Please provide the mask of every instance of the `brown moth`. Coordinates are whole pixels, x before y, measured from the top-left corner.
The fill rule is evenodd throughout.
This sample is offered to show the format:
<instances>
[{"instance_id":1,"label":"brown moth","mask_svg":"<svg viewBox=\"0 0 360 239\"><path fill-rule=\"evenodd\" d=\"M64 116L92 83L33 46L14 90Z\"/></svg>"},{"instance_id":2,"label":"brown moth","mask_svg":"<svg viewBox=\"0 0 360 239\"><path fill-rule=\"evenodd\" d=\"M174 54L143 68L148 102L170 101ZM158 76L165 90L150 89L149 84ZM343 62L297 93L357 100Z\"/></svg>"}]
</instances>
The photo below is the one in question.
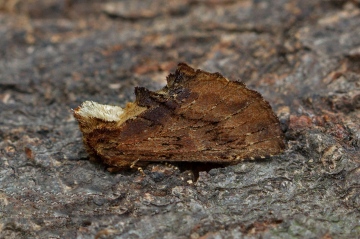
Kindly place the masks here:
<instances>
[{"instance_id":1,"label":"brown moth","mask_svg":"<svg viewBox=\"0 0 360 239\"><path fill-rule=\"evenodd\" d=\"M84 143L89 153L93 157L101 159L105 164L120 168L127 168L137 161L206 162L228 164L235 164L247 159L263 158L280 153L285 149L283 132L280 127L279 121L268 102L256 91L248 89L243 82L229 81L218 73L210 73L200 70L196 70L181 62L175 73L167 76L167 85L159 91L153 92L141 87L135 87L136 100L132 103L128 103L124 109L117 106L102 105L88 100L74 110L74 116L78 120Z\"/></svg>"}]
</instances>

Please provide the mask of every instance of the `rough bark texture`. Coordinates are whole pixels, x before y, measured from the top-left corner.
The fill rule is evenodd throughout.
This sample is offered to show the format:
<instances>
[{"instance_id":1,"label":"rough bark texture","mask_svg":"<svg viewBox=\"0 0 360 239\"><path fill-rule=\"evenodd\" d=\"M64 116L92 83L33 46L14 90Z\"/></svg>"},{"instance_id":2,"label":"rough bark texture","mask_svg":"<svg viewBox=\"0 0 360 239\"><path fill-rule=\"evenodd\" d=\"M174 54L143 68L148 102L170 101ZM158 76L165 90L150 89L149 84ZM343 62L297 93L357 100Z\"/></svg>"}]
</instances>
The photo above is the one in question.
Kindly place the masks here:
<instances>
[{"instance_id":1,"label":"rough bark texture","mask_svg":"<svg viewBox=\"0 0 360 239\"><path fill-rule=\"evenodd\" d=\"M360 30L360 3L356 0L343 1L301 0L263 1L193 1L125 1L121 2L78 0L32 0L26 1L0 0L0 238L240 238L354 238L360 235ZM154 163L144 168L145 178L135 171L109 173L104 165L89 161L81 140L81 134L70 110L86 100L124 106L125 102L134 99L133 88L139 85L155 90L165 85L165 76L176 67L177 62L186 62L194 67L213 72L218 71L232 80L240 79L253 89L259 91L272 106L279 117L286 136L287 149L282 155L261 161L246 161L237 165L201 172L197 181L192 181L189 172Z\"/></svg>"}]
</instances>

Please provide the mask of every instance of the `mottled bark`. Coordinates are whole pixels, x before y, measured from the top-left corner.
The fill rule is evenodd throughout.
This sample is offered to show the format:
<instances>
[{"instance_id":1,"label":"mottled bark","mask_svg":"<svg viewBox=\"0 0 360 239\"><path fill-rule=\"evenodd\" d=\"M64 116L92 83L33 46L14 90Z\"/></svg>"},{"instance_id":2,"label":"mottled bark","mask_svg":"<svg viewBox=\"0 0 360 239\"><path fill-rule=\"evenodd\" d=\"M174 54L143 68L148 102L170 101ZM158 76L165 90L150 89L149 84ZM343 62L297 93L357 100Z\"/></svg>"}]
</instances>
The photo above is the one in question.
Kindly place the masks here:
<instances>
[{"instance_id":1,"label":"mottled bark","mask_svg":"<svg viewBox=\"0 0 360 239\"><path fill-rule=\"evenodd\" d=\"M360 129L360 11L359 1L313 1L308 0L260 1L185 1L177 2L159 1L149 4L142 1L124 1L119 4L112 1L68 1L38 0L22 1L2 0L0 6L0 238L213 238L217 237L230 238L357 238L360 233L360 169L359 165ZM284 153L271 159L256 161L245 161L239 164L200 172L196 183L188 172L153 162L144 168L145 177L135 170L110 173L103 164L90 161L82 143L81 134L70 109L76 107L86 100L107 104L124 106L125 102L134 100L133 86L142 86L154 91L165 85L165 76L175 69L178 62L186 62L195 67L211 72L219 72L231 80L242 80L249 88L258 90L271 105L279 119L286 138L286 149Z\"/></svg>"}]
</instances>

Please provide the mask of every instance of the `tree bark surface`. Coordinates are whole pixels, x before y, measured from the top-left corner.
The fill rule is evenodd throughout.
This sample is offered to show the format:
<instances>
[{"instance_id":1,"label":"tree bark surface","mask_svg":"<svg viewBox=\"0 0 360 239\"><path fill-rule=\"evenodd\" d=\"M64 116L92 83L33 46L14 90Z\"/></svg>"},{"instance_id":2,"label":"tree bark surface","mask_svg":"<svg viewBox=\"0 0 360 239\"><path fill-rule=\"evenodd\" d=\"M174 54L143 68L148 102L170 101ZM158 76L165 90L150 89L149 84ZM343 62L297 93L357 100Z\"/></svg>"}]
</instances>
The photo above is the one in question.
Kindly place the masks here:
<instances>
[{"instance_id":1,"label":"tree bark surface","mask_svg":"<svg viewBox=\"0 0 360 239\"><path fill-rule=\"evenodd\" d=\"M342 1L338 0L224 1L211 0L161 1L32 0L28 1L0 0L0 238L243 238L360 238L360 3L356 0ZM271 105L279 118L286 137L286 151L280 155L265 160L247 161L231 166L215 167L210 170L199 172L197 180L186 167L179 169L158 163L152 163L144 167L145 176L135 170L109 172L104 164L90 161L82 143L81 133L71 111L87 99L105 104L125 106L126 102L134 100L134 86L142 86L156 91L165 85L167 75L174 70L178 62L185 62L193 67L221 74L231 80L242 80L249 88L260 92Z\"/></svg>"}]
</instances>

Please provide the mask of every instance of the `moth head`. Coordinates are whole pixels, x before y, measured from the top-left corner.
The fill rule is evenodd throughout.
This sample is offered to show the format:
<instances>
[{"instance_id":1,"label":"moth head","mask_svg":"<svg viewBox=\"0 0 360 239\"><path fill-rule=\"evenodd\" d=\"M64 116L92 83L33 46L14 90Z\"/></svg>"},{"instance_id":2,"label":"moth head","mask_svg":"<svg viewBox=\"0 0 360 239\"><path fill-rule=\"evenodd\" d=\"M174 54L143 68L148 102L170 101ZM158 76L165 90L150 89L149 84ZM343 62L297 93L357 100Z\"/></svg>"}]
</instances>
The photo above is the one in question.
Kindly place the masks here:
<instances>
[{"instance_id":1,"label":"moth head","mask_svg":"<svg viewBox=\"0 0 360 239\"><path fill-rule=\"evenodd\" d=\"M124 109L118 106L105 105L101 104L91 101L84 101L80 106L73 110L74 117L78 120L80 128L83 133L88 133L96 129L104 127L104 126L109 128L120 125L127 121L127 120L136 118L136 117L147 109L147 107L141 107L136 104L132 103L128 103Z\"/></svg>"},{"instance_id":2,"label":"moth head","mask_svg":"<svg viewBox=\"0 0 360 239\"><path fill-rule=\"evenodd\" d=\"M82 117L87 119L89 118L93 118L109 122L118 121L120 118L124 111L121 107L117 106L105 105L101 104L91 101L86 101L81 104L81 106L75 109L74 112Z\"/></svg>"},{"instance_id":3,"label":"moth head","mask_svg":"<svg viewBox=\"0 0 360 239\"><path fill-rule=\"evenodd\" d=\"M105 105L101 104L91 101L85 101L78 107L74 111L74 117L79 121L80 127L83 130L89 129L90 130L95 127L100 123L115 122L119 121L124 112L124 111L121 107L117 106Z\"/></svg>"}]
</instances>

